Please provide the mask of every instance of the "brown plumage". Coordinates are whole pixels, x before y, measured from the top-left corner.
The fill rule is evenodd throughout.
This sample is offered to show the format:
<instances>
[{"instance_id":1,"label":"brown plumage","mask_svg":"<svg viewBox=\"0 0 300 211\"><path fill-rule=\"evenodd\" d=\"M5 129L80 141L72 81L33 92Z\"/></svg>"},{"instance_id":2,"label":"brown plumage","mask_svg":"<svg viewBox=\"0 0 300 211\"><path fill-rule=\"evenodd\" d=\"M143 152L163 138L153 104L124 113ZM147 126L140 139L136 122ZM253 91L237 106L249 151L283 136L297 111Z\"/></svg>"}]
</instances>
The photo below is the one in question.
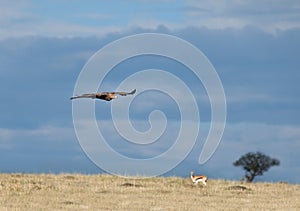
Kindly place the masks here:
<instances>
[{"instance_id":1,"label":"brown plumage","mask_svg":"<svg viewBox=\"0 0 300 211\"><path fill-rule=\"evenodd\" d=\"M207 176L202 175L196 176L195 177L193 170L190 174L191 179L196 186L198 183L198 182L202 182L204 186L205 185L206 187Z\"/></svg>"},{"instance_id":2,"label":"brown plumage","mask_svg":"<svg viewBox=\"0 0 300 211\"><path fill-rule=\"evenodd\" d=\"M136 90L135 88L133 91L129 92L102 92L98 93L84 94L78 96L74 96L70 98L71 100L81 98L90 98L95 99L95 98L103 100L110 101L113 99L117 98L117 95L125 96L127 95L131 95L135 94Z\"/></svg>"}]
</instances>

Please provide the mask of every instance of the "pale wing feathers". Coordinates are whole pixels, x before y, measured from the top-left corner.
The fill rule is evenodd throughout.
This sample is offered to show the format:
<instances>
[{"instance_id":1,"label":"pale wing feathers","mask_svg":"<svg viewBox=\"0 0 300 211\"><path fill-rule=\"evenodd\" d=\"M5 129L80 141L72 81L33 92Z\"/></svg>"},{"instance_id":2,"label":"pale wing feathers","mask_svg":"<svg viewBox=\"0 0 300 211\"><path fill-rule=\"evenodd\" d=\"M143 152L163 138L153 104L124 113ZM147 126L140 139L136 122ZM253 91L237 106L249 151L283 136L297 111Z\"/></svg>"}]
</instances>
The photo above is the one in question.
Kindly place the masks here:
<instances>
[{"instance_id":1,"label":"pale wing feathers","mask_svg":"<svg viewBox=\"0 0 300 211\"><path fill-rule=\"evenodd\" d=\"M73 100L71 99L84 98L96 98L96 94L85 94L78 96L74 96L69 99Z\"/></svg>"},{"instance_id":2,"label":"pale wing feathers","mask_svg":"<svg viewBox=\"0 0 300 211\"><path fill-rule=\"evenodd\" d=\"M135 88L134 90L133 90L130 92L109 92L105 94L111 93L109 94L121 95L122 96L131 95L135 94L136 90Z\"/></svg>"}]
</instances>

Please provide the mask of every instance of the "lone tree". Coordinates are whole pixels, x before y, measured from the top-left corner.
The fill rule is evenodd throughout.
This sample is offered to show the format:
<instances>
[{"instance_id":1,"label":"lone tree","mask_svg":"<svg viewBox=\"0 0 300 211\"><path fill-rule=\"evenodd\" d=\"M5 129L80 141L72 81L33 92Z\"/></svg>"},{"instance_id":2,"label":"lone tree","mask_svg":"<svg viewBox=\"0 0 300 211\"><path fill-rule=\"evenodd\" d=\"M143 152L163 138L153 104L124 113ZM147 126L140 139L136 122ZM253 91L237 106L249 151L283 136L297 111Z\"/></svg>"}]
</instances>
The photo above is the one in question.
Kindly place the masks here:
<instances>
[{"instance_id":1,"label":"lone tree","mask_svg":"<svg viewBox=\"0 0 300 211\"><path fill-rule=\"evenodd\" d=\"M252 182L256 176L263 175L264 172L268 171L270 167L275 166L280 164L280 161L276 159L271 158L268 156L263 154L263 153L258 152L254 153L250 152L241 157L236 161L232 164L235 166L242 166L245 171L245 177L247 181L248 182Z\"/></svg>"}]
</instances>

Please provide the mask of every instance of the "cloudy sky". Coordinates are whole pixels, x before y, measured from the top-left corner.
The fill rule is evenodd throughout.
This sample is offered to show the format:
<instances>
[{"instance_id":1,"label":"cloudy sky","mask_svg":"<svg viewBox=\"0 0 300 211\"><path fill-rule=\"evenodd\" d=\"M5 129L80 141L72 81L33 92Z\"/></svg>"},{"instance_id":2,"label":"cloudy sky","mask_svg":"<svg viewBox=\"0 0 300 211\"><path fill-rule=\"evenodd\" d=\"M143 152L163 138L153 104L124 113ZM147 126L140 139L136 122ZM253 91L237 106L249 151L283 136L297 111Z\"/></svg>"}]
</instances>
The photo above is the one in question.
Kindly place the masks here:
<instances>
[{"instance_id":1,"label":"cloudy sky","mask_svg":"<svg viewBox=\"0 0 300 211\"><path fill-rule=\"evenodd\" d=\"M176 36L189 42L201 50L214 66L224 87L227 104L227 119L225 131L220 144L215 153L209 161L202 165L197 163L210 120L210 103L201 84L192 74L180 72L184 67L165 58L150 57L144 58L134 58L115 67L101 87L106 90L117 88L123 79L141 70L154 68L168 70L187 83L192 90L199 88L198 92L193 92L198 105L202 124L199 137L191 152L177 167L166 174L169 175L187 176L190 170L206 174L212 178L239 179L243 176L243 170L231 164L244 153L260 151L281 161L280 166L271 168L264 176L257 178L257 181L287 181L299 184L300 163L300 86L300 2L296 0L257 0L205 1L190 0L186 1L164 0L157 1L137 0L122 1L44 0L2 0L0 4L0 90L1 97L0 112L0 172L43 172L58 173L65 172L96 173L103 172L87 156L79 143L73 126L72 103L69 98L73 93L77 78L90 57L107 44L126 36L143 33L162 33ZM100 129L109 137L110 145L124 155L136 158L148 158L162 153L172 145L180 124L180 111L173 100L161 93L137 93L130 111L133 126L138 130L144 131L149 127L148 122L149 113L157 108L166 114L168 125L164 134L158 141L150 146L137 147L127 143L117 132L112 124L110 111L111 103L100 101L95 102L95 112ZM123 98L115 100L116 106L122 106ZM145 82L138 81L136 85L137 89ZM128 70L120 74L119 68Z\"/></svg>"}]
</instances>

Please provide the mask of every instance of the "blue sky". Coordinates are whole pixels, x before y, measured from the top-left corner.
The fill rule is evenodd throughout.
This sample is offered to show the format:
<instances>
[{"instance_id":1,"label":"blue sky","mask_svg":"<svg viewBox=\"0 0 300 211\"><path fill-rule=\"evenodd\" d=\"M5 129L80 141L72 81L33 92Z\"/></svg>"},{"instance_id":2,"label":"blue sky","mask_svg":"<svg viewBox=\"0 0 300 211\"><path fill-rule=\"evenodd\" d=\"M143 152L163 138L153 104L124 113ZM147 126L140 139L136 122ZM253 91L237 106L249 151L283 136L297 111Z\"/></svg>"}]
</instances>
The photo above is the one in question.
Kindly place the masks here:
<instances>
[{"instance_id":1,"label":"blue sky","mask_svg":"<svg viewBox=\"0 0 300 211\"><path fill-rule=\"evenodd\" d=\"M300 139L300 99L300 70L300 2L295 0L281 1L237 1L183 1L164 0L160 1L80 1L36 1L0 1L0 92L1 96L0 113L0 172L67 172L98 173L102 171L88 159L78 143L72 123L72 105L69 98L72 94L78 76L82 68L91 56L103 46L119 38L137 33L150 32L166 33L177 36L188 41L204 52L214 66L223 84L227 101L227 122L222 141L213 157L205 164L201 166L197 162L203 144L200 140L186 159L168 175L186 176L191 169L208 174L211 178L240 179L244 172L231 164L242 155L250 151L261 151L280 160L282 165L270 169L263 177L256 178L260 181L286 181L299 183ZM178 128L178 111L171 100L149 104L149 99L141 95L134 102L133 106L137 111L133 116L133 124L141 129L147 126L147 116L151 109L158 108L165 112L173 121L168 131ZM134 71L147 68L158 68L173 69L178 76L187 81L191 88L198 86L200 82L194 82L192 75L181 75L176 70L180 68L177 64L157 58L147 58L141 63L134 59L123 63L118 67ZM116 134L112 136L111 144L121 152L133 156L150 156L165 150L171 143L158 143L150 149L145 148L138 152L126 143L120 142L121 138ZM106 130L114 132L107 112L103 117L99 111L109 111L111 104L104 102L96 102L96 113ZM209 121L209 104L205 96L196 102L200 105L204 128ZM132 72L128 71L124 75L116 77L116 72L111 73L104 88L115 88L121 79ZM165 136L170 139L175 135L167 131ZM149 98L152 102L163 99L159 98Z\"/></svg>"}]
</instances>

